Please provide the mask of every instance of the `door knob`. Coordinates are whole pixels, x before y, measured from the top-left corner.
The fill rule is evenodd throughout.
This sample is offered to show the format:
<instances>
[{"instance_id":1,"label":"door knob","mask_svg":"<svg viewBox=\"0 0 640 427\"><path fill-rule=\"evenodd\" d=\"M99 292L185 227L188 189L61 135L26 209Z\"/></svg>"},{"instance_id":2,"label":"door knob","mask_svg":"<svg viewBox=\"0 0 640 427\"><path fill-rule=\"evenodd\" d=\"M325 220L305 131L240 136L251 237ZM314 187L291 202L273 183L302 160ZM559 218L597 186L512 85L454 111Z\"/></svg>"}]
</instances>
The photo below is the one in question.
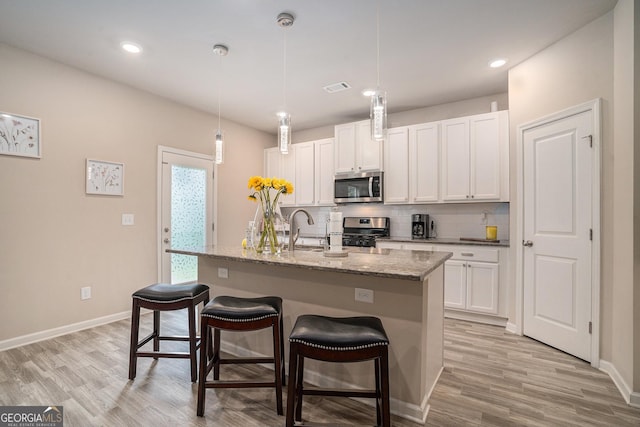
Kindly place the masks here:
<instances>
[{"instance_id":1,"label":"door knob","mask_svg":"<svg viewBox=\"0 0 640 427\"><path fill-rule=\"evenodd\" d=\"M164 232L168 232L171 230L167 227L165 227L164 230Z\"/></svg>"},{"instance_id":2,"label":"door knob","mask_svg":"<svg viewBox=\"0 0 640 427\"><path fill-rule=\"evenodd\" d=\"M166 238L162 241L167 244L171 241L167 238Z\"/></svg>"},{"instance_id":3,"label":"door knob","mask_svg":"<svg viewBox=\"0 0 640 427\"><path fill-rule=\"evenodd\" d=\"M529 240L525 241L523 241L523 246L527 247L531 247L533 246L533 242Z\"/></svg>"}]
</instances>

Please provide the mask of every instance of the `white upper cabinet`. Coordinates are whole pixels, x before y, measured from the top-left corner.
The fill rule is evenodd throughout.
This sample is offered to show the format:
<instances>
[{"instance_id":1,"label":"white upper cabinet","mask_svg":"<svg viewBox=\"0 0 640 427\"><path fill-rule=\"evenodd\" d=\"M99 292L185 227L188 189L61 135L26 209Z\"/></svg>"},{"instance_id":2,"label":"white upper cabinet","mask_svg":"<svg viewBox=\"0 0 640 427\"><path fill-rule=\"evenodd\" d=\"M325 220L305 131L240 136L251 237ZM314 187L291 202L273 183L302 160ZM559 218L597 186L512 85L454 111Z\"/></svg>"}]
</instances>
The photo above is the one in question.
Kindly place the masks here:
<instances>
[{"instance_id":1,"label":"white upper cabinet","mask_svg":"<svg viewBox=\"0 0 640 427\"><path fill-rule=\"evenodd\" d=\"M365 119L364 121L349 123L335 126L335 140L334 144L335 166L335 173L361 172L382 169L382 142L371 140L370 121Z\"/></svg>"},{"instance_id":2,"label":"white upper cabinet","mask_svg":"<svg viewBox=\"0 0 640 427\"><path fill-rule=\"evenodd\" d=\"M434 122L417 125L409 126L409 198L411 203L431 203L439 201L440 153L440 126L439 122Z\"/></svg>"},{"instance_id":3,"label":"white upper cabinet","mask_svg":"<svg viewBox=\"0 0 640 427\"><path fill-rule=\"evenodd\" d=\"M314 141L295 144L295 178L292 182L294 183L295 206L310 206L315 204L315 152Z\"/></svg>"},{"instance_id":4,"label":"white upper cabinet","mask_svg":"<svg viewBox=\"0 0 640 427\"><path fill-rule=\"evenodd\" d=\"M292 183L294 187L293 195L282 195L279 199L280 206L330 206L334 205L333 189L334 181L333 169L334 165L334 154L333 138L294 144L289 147L289 154L282 155L277 147L264 150L264 163L265 177L277 177L286 179Z\"/></svg>"},{"instance_id":5,"label":"white upper cabinet","mask_svg":"<svg viewBox=\"0 0 640 427\"><path fill-rule=\"evenodd\" d=\"M314 142L315 154L315 205L328 206L334 205L334 138L319 140Z\"/></svg>"},{"instance_id":6,"label":"white upper cabinet","mask_svg":"<svg viewBox=\"0 0 640 427\"><path fill-rule=\"evenodd\" d=\"M384 155L385 173L384 177L385 187L385 204L402 204L433 203L439 201L439 122L421 124L389 129L387 133L384 149Z\"/></svg>"},{"instance_id":7,"label":"white upper cabinet","mask_svg":"<svg viewBox=\"0 0 640 427\"><path fill-rule=\"evenodd\" d=\"M388 204L409 202L409 131L408 127L401 127L388 130L384 146L384 162L386 166L386 170L384 176L384 202Z\"/></svg>"},{"instance_id":8,"label":"white upper cabinet","mask_svg":"<svg viewBox=\"0 0 640 427\"><path fill-rule=\"evenodd\" d=\"M443 201L464 201L485 200L508 201L508 112L501 111L442 121L442 151L441 162L442 172L441 176L442 196Z\"/></svg>"}]
</instances>

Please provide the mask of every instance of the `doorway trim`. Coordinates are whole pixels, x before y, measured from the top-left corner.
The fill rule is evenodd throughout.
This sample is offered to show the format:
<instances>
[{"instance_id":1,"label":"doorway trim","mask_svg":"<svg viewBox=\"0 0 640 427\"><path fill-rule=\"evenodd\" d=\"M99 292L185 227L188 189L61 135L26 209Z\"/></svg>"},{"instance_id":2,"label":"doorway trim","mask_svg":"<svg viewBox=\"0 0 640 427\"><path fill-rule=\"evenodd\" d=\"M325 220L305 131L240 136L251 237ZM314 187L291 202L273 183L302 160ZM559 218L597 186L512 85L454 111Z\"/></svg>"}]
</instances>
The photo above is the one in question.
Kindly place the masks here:
<instances>
[{"instance_id":1,"label":"doorway trim","mask_svg":"<svg viewBox=\"0 0 640 427\"><path fill-rule=\"evenodd\" d=\"M524 288L524 252L522 244L524 236L524 134L527 130L588 111L592 111L593 124L592 142L593 146L592 195L592 223L593 231L591 265L592 280L591 287L591 320L592 324L591 345L591 366L599 369L600 361L599 357L600 343L600 299L601 241L600 213L601 207L601 143L602 139L601 126L601 99L597 98L593 100L568 108L529 122L517 126L516 169L517 209L515 230L516 234L515 244L516 248L515 306L515 333L523 335L523 327L524 303L523 298Z\"/></svg>"},{"instance_id":2,"label":"doorway trim","mask_svg":"<svg viewBox=\"0 0 640 427\"><path fill-rule=\"evenodd\" d=\"M194 152L167 146L158 145L157 156L157 200L156 231L157 237L156 241L157 273L157 280L159 283L162 279L162 255L159 248L162 248L162 232L161 228L162 220L162 165L163 153L169 153L193 157L213 162L214 179L213 180L212 219L214 226L212 231L211 240L214 245L217 243L217 208L218 194L217 174L217 165L214 161L214 157L210 155Z\"/></svg>"}]
</instances>

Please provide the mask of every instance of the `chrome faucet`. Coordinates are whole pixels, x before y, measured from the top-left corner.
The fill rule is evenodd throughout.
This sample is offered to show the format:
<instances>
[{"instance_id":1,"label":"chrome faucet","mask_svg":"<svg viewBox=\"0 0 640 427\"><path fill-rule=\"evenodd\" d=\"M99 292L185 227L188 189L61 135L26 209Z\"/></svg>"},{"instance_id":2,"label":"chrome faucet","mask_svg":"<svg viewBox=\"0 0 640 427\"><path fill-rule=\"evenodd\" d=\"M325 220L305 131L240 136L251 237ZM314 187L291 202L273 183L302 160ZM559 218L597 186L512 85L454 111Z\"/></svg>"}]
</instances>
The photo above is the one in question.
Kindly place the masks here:
<instances>
[{"instance_id":1,"label":"chrome faucet","mask_svg":"<svg viewBox=\"0 0 640 427\"><path fill-rule=\"evenodd\" d=\"M289 235L288 248L289 252L293 252L295 248L294 247L297 240L299 236L300 229L295 227L295 215L300 212L303 212L307 217L307 222L309 225L313 225L314 221L311 215L304 209L299 208L294 210L289 216L288 220L290 227Z\"/></svg>"}]
</instances>

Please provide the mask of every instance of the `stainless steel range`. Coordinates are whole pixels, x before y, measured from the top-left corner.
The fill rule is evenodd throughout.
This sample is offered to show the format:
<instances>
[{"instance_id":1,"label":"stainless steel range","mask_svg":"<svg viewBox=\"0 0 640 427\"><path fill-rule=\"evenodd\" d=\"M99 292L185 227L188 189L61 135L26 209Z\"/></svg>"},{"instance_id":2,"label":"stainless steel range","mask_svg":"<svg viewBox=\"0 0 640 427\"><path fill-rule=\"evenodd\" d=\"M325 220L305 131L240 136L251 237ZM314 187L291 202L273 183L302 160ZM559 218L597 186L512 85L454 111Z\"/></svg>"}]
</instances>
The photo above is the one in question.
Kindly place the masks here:
<instances>
[{"instance_id":1,"label":"stainless steel range","mask_svg":"<svg viewBox=\"0 0 640 427\"><path fill-rule=\"evenodd\" d=\"M390 234L390 219L387 217L345 217L343 220L343 246L376 247L376 238L381 237L388 237Z\"/></svg>"}]
</instances>

